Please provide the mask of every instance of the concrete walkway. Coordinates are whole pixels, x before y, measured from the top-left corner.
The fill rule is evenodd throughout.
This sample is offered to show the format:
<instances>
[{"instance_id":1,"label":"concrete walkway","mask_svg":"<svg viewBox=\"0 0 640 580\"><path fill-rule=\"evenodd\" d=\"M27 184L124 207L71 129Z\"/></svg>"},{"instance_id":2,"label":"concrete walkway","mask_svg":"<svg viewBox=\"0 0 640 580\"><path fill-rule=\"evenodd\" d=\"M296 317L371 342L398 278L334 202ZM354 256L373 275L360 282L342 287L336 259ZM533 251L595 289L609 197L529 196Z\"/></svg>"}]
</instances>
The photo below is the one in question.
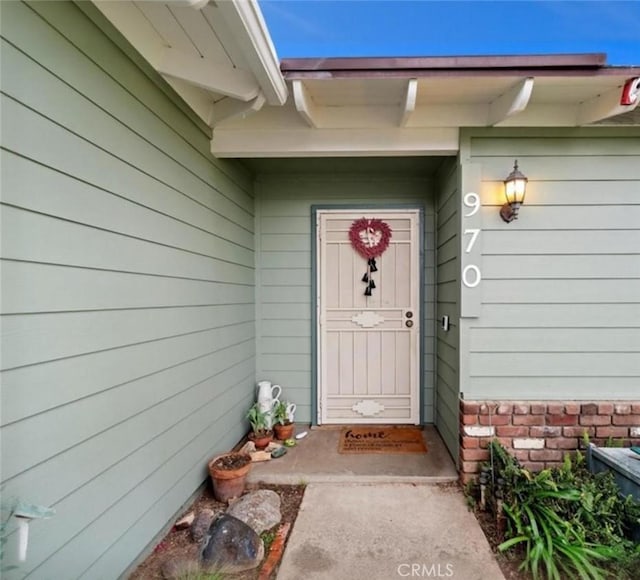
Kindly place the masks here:
<instances>
[{"instance_id":1,"label":"concrete walkway","mask_svg":"<svg viewBox=\"0 0 640 580\"><path fill-rule=\"evenodd\" d=\"M457 482L458 476L454 463L436 430L430 425L422 431L428 453L351 455L338 453L339 429L326 428L308 429L308 435L283 457L254 465L248 477L250 482L308 484L298 517L295 523L277 576L278 580L382 580L409 578L450 578L454 580L499 580L503 577L481 529L474 516L467 508L463 495L458 487L437 485L446 482ZM305 430L303 426L297 426L298 432Z\"/></svg>"},{"instance_id":2,"label":"concrete walkway","mask_svg":"<svg viewBox=\"0 0 640 580\"><path fill-rule=\"evenodd\" d=\"M504 577L474 516L468 510L461 492L455 487L393 483L361 484L312 483L308 486L277 576L277 580L385 580L407 578L450 578L454 580L498 580Z\"/></svg>"},{"instance_id":3,"label":"concrete walkway","mask_svg":"<svg viewBox=\"0 0 640 580\"><path fill-rule=\"evenodd\" d=\"M319 428L313 429L297 426L298 432L307 430L308 435L302 439L281 458L254 464L248 478L249 483L261 482L281 484L316 483L440 483L457 481L458 475L453 461L439 435L433 426L424 427L423 434L428 453L354 454L338 454L338 442L341 428Z\"/></svg>"}]
</instances>

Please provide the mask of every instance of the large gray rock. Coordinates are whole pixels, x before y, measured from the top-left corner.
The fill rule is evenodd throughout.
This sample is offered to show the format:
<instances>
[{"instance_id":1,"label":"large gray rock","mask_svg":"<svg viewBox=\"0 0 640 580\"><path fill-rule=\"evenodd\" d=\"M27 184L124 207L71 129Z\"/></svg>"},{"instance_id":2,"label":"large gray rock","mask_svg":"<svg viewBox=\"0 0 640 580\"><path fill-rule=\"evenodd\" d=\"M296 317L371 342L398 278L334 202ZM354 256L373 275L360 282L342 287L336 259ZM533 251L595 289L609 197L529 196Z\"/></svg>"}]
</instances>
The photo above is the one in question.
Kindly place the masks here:
<instances>
[{"instance_id":1,"label":"large gray rock","mask_svg":"<svg viewBox=\"0 0 640 580\"><path fill-rule=\"evenodd\" d=\"M251 527L258 535L280 523L282 517L280 509L281 501L279 496L276 492L268 490L260 490L248 493L242 497L227 509L227 513L239 519Z\"/></svg>"},{"instance_id":2,"label":"large gray rock","mask_svg":"<svg viewBox=\"0 0 640 580\"><path fill-rule=\"evenodd\" d=\"M255 568L259 565L264 556L264 544L259 535L250 527L239 519L227 514L223 514L214 520L204 541L200 557L202 567L212 572L222 571L226 574L238 572Z\"/></svg>"}]
</instances>

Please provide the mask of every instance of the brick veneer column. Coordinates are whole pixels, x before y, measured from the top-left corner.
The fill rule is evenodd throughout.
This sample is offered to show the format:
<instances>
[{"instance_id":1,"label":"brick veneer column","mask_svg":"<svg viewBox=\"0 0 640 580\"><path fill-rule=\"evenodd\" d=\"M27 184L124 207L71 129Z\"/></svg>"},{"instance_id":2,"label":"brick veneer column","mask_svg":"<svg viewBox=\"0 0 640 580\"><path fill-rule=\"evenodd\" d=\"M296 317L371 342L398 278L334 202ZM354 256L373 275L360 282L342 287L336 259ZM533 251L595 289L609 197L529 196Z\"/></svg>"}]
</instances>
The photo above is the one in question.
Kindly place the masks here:
<instances>
[{"instance_id":1,"label":"brick veneer column","mask_svg":"<svg viewBox=\"0 0 640 580\"><path fill-rule=\"evenodd\" d=\"M488 459L488 445L493 438L497 438L525 467L536 470L561 464L565 453L580 449L583 436L587 434L591 442L601 446L610 440L621 441L624 446L640 445L640 401L611 402L577 401L476 401L460 400L460 470L463 483L473 478L480 468L481 463Z\"/></svg>"}]
</instances>

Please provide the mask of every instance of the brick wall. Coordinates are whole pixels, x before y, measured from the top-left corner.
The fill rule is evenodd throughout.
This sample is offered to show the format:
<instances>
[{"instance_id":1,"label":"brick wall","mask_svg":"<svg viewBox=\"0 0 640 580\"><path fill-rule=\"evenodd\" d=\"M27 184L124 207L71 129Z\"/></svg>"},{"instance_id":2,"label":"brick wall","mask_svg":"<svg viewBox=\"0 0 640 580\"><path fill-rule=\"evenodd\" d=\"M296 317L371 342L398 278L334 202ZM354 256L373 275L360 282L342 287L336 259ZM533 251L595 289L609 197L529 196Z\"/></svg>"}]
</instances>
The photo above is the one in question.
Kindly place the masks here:
<instances>
[{"instance_id":1,"label":"brick wall","mask_svg":"<svg viewBox=\"0 0 640 580\"><path fill-rule=\"evenodd\" d=\"M493 438L497 438L523 465L535 471L560 464L566 452L580 449L584 433L589 436L589 440L597 445L603 445L611 439L624 445L640 445L640 401L626 402L602 402L578 401L562 402L474 401L460 400L460 463L461 479L465 483L479 471L482 462L488 460L488 445Z\"/></svg>"}]
</instances>

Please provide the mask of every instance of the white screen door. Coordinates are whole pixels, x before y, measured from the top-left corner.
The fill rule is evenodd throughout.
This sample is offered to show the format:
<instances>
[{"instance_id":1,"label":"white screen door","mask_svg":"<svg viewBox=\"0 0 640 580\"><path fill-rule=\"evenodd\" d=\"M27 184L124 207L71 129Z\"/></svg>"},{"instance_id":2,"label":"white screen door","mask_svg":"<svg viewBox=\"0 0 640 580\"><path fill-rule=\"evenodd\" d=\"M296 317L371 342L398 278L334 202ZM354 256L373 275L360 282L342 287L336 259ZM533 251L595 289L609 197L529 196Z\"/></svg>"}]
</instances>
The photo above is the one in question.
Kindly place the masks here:
<instances>
[{"instance_id":1,"label":"white screen door","mask_svg":"<svg viewBox=\"0 0 640 580\"><path fill-rule=\"evenodd\" d=\"M420 275L419 214L418 210L350 211L319 210L317 214L318 283L318 420L319 424L342 423L355 424L360 423L419 424L420 321L419 296ZM349 234L352 224L361 218L380 220L391 228L391 236L387 249L375 259L375 271L371 271L367 258L360 255L352 245ZM370 282L363 281L365 273L375 283L368 296L364 294ZM371 233L375 239L379 239L379 230Z\"/></svg>"}]
</instances>

